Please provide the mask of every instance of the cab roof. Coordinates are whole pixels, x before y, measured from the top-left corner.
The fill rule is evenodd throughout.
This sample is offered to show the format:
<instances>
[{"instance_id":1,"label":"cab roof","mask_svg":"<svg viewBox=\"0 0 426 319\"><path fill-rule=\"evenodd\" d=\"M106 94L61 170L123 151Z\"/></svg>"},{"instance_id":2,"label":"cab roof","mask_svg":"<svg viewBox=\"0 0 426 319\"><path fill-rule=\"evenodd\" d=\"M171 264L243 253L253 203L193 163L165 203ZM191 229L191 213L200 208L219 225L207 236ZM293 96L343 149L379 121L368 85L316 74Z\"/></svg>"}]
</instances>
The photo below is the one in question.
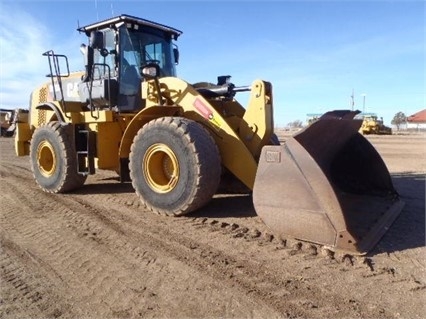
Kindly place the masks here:
<instances>
[{"instance_id":1,"label":"cab roof","mask_svg":"<svg viewBox=\"0 0 426 319\"><path fill-rule=\"evenodd\" d=\"M121 23L127 23L131 24L131 27L138 26L147 26L155 28L166 32L172 35L175 40L183 33L180 30L161 24L148 20L128 15L122 13L121 15L108 19L90 24L86 26L80 27L77 30L81 32L85 32L88 37L91 31L101 30L102 29L109 28L112 26L116 26Z\"/></svg>"}]
</instances>

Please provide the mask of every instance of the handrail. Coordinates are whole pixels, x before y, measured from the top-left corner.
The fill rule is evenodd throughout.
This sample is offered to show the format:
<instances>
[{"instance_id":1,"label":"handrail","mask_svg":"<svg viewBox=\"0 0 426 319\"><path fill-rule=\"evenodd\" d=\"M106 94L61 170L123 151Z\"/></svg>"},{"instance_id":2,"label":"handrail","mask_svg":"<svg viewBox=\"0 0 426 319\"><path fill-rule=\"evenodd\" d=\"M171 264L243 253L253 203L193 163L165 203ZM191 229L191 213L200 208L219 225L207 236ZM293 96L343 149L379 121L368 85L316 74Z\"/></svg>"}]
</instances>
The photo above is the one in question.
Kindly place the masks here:
<instances>
[{"instance_id":1,"label":"handrail","mask_svg":"<svg viewBox=\"0 0 426 319\"><path fill-rule=\"evenodd\" d=\"M50 73L45 76L51 78L52 87L54 100L57 100L55 85L55 81L54 78L56 78L57 83L59 87L59 91L61 96L60 101L62 108L65 114L67 113L67 109L63 93L62 77L70 77L69 65L68 61L67 56L59 54L55 54L53 50L50 50L43 53L42 55L48 57L49 67ZM67 71L66 74L61 74L60 64L59 62L59 58L63 58L65 59ZM71 118L68 115L67 118ZM53 64L53 70L52 67L52 62Z\"/></svg>"}]
</instances>

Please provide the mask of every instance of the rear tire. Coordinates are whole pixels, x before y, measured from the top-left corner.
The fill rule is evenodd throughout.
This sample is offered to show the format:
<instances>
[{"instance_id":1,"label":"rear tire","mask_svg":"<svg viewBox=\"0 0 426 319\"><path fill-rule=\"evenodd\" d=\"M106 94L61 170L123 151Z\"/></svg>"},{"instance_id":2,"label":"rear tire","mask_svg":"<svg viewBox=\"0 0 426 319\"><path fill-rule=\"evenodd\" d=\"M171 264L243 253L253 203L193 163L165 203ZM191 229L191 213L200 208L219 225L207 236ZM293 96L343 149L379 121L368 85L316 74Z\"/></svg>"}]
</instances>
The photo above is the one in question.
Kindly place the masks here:
<instances>
[{"instance_id":1,"label":"rear tire","mask_svg":"<svg viewBox=\"0 0 426 319\"><path fill-rule=\"evenodd\" d=\"M72 125L64 126L57 122L51 122L36 129L31 141L30 150L31 168L35 179L37 183L45 192L54 193L63 193L81 187L84 183L87 177L77 173L77 159L75 148L72 137Z\"/></svg>"},{"instance_id":2,"label":"rear tire","mask_svg":"<svg viewBox=\"0 0 426 319\"><path fill-rule=\"evenodd\" d=\"M132 146L129 161L130 175L134 189L144 205L155 213L178 216L191 212L203 206L210 200L217 190L221 173L221 161L218 148L208 131L201 125L191 120L179 117L163 117L152 121L141 128L135 137Z\"/></svg>"}]
</instances>

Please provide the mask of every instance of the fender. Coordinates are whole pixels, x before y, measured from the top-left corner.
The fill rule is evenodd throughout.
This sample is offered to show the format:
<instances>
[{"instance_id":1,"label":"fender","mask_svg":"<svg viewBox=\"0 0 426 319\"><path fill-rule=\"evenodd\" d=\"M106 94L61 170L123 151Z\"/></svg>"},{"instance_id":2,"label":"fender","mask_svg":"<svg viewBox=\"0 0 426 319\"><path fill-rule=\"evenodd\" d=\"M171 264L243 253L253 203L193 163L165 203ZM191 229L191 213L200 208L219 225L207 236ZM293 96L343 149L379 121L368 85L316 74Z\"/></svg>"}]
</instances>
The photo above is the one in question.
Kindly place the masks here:
<instances>
[{"instance_id":1,"label":"fender","mask_svg":"<svg viewBox=\"0 0 426 319\"><path fill-rule=\"evenodd\" d=\"M177 106L153 106L144 109L134 116L126 128L124 133L122 137L119 149L119 173L121 182L130 181L129 170L128 163L129 165L129 156L132 143L135 136L138 132L145 124L154 119L166 116L178 116L182 115L183 111L181 107Z\"/></svg>"},{"instance_id":2,"label":"fender","mask_svg":"<svg viewBox=\"0 0 426 319\"><path fill-rule=\"evenodd\" d=\"M128 159L130 153L130 149L134 138L140 128L150 121L157 118L167 116L181 116L183 112L182 108L178 106L155 106L146 108L141 111L135 115L126 128L120 143L119 154L119 159Z\"/></svg>"},{"instance_id":3,"label":"fender","mask_svg":"<svg viewBox=\"0 0 426 319\"><path fill-rule=\"evenodd\" d=\"M17 156L24 156L29 155L29 146L32 135L35 128L43 124L50 122L55 117L62 124L66 123L64 116L59 107L55 103L51 102L45 102L36 106L31 110L43 111L50 111L48 112L38 112L34 114L30 111L29 117L27 122L17 123L15 124L17 125L15 133L15 151Z\"/></svg>"},{"instance_id":4,"label":"fender","mask_svg":"<svg viewBox=\"0 0 426 319\"><path fill-rule=\"evenodd\" d=\"M54 103L50 102L45 102L47 103L40 104L35 107L35 109L40 110L49 110L54 112L58 121L61 123L66 123L64 116L64 115L58 106ZM48 120L47 122L49 122Z\"/></svg>"},{"instance_id":5,"label":"fender","mask_svg":"<svg viewBox=\"0 0 426 319\"><path fill-rule=\"evenodd\" d=\"M160 79L160 84L166 98L178 105L182 106L184 117L194 120L203 125L210 130L220 151L223 165L228 169L242 182L252 190L257 169L257 162L252 152L244 142L241 136L238 135L218 110L192 86L185 81L178 78L170 77L165 77ZM260 100L265 100L265 89L260 90L256 89L252 94L254 96L252 100L256 101L252 111L247 112L250 114L256 113L257 118L266 118L258 109L266 109ZM262 145L260 139L254 139L253 148L260 149ZM254 85L256 85L260 88L264 88L263 81L256 81ZM147 102L152 95L155 99L156 94L148 95ZM256 135L262 130L258 129Z\"/></svg>"}]
</instances>

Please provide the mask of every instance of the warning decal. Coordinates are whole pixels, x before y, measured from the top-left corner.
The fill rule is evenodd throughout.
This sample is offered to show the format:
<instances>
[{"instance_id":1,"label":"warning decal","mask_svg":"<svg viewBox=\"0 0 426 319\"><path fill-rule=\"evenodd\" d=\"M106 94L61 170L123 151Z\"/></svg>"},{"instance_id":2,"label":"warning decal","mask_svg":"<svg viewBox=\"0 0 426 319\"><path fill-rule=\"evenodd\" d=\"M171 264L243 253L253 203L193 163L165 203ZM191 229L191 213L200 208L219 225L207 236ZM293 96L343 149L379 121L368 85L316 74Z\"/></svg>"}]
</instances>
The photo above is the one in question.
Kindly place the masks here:
<instances>
[{"instance_id":1,"label":"warning decal","mask_svg":"<svg viewBox=\"0 0 426 319\"><path fill-rule=\"evenodd\" d=\"M220 127L221 126L218 120L218 119L215 118L214 114L209 106L204 103L201 99L197 98L194 102L193 105L198 112L206 119L208 120L214 125L218 127Z\"/></svg>"}]
</instances>

